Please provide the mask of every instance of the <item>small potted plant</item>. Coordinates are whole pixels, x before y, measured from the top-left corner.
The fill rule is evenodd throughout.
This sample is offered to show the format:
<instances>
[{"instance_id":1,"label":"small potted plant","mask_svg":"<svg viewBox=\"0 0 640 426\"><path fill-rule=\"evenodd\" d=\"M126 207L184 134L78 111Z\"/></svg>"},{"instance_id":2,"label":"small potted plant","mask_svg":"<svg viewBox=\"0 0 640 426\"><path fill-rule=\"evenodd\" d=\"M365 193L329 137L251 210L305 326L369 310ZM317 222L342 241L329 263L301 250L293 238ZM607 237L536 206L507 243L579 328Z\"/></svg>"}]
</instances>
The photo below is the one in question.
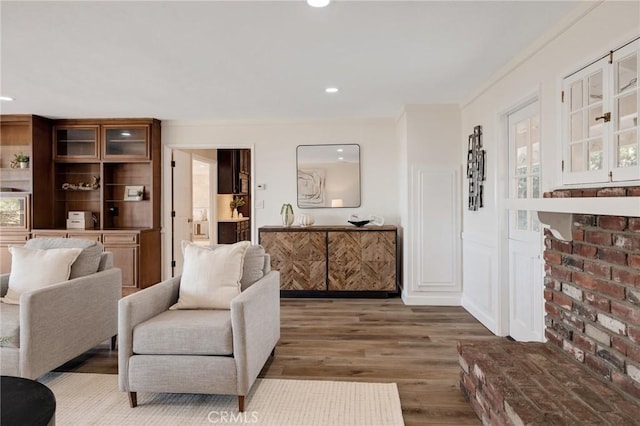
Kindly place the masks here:
<instances>
[{"instance_id":1,"label":"small potted plant","mask_svg":"<svg viewBox=\"0 0 640 426\"><path fill-rule=\"evenodd\" d=\"M245 204L245 201L243 197L239 196L234 196L232 200L230 202L230 206L232 213L232 218L236 218L238 217L238 213L237 209Z\"/></svg>"},{"instance_id":2,"label":"small potted plant","mask_svg":"<svg viewBox=\"0 0 640 426\"><path fill-rule=\"evenodd\" d=\"M29 164L29 156L21 153L19 154L15 154L14 156L14 160L20 168L28 168Z\"/></svg>"},{"instance_id":3,"label":"small potted plant","mask_svg":"<svg viewBox=\"0 0 640 426\"><path fill-rule=\"evenodd\" d=\"M283 225L288 227L289 226L294 222L294 216L293 209L291 204L283 204L281 208L281 214Z\"/></svg>"}]
</instances>

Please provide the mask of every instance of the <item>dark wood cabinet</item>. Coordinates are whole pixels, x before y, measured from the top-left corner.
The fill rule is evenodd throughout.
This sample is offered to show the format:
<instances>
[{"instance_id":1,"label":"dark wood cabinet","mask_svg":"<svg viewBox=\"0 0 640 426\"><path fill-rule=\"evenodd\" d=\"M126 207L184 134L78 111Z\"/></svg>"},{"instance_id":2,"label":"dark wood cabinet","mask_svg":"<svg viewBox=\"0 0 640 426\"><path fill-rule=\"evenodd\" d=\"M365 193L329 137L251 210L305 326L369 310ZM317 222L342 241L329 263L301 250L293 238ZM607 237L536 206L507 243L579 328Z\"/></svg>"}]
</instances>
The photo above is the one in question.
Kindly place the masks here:
<instances>
[{"instance_id":1,"label":"dark wood cabinet","mask_svg":"<svg viewBox=\"0 0 640 426\"><path fill-rule=\"evenodd\" d=\"M281 291L284 296L305 296L332 295L339 296L386 295L398 292L397 228L393 226L379 226L358 228L345 226L327 226L291 227L268 226L259 228L260 243L271 256L272 268L281 272Z\"/></svg>"},{"instance_id":2,"label":"dark wood cabinet","mask_svg":"<svg viewBox=\"0 0 640 426\"><path fill-rule=\"evenodd\" d=\"M248 218L244 220L230 221L218 221L218 244L230 244L242 241L251 241L250 221Z\"/></svg>"},{"instance_id":3,"label":"dark wood cabinet","mask_svg":"<svg viewBox=\"0 0 640 426\"><path fill-rule=\"evenodd\" d=\"M0 115L0 192L13 196L24 195L30 195L28 208L31 214L27 224L27 230L33 227L52 227L53 216L51 206L53 198L52 159L52 121L46 118L33 115ZM29 162L24 168L12 163L17 154L29 155Z\"/></svg>"},{"instance_id":4,"label":"dark wood cabinet","mask_svg":"<svg viewBox=\"0 0 640 426\"><path fill-rule=\"evenodd\" d=\"M220 149L217 151L218 165L218 194L235 194L248 195L250 190L250 150L246 149Z\"/></svg>"}]
</instances>

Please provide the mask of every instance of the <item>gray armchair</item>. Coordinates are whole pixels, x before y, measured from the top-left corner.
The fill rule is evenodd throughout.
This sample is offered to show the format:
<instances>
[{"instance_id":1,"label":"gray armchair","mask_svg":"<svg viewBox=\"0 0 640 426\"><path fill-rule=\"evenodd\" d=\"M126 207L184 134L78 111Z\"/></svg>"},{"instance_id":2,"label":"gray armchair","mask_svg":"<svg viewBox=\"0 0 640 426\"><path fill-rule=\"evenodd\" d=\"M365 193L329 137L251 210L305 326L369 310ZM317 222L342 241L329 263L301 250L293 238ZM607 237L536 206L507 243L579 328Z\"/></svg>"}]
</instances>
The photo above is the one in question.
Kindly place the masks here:
<instances>
[{"instance_id":1,"label":"gray armchair","mask_svg":"<svg viewBox=\"0 0 640 426\"><path fill-rule=\"evenodd\" d=\"M2 375L19 376L34 379L83 353L110 338L114 346L117 329L117 304L122 292L120 268L113 268L113 254L105 251L101 256L98 272L22 294L18 305L0 303L0 332L4 341L0 350L0 371ZM9 274L3 274L0 278L0 296L4 296L8 290Z\"/></svg>"},{"instance_id":2,"label":"gray armchair","mask_svg":"<svg viewBox=\"0 0 640 426\"><path fill-rule=\"evenodd\" d=\"M243 291L231 301L230 310L168 310L179 298L180 277L170 279L121 299L119 304L118 353L119 385L121 391L129 392L130 406L137 406L137 392L223 394L238 395L239 412L244 411L244 400L262 368L274 350L280 336L280 317L279 272L270 270L270 259L262 250L261 259L262 277L251 283L244 278L248 275L246 259L243 275Z\"/></svg>"}]
</instances>

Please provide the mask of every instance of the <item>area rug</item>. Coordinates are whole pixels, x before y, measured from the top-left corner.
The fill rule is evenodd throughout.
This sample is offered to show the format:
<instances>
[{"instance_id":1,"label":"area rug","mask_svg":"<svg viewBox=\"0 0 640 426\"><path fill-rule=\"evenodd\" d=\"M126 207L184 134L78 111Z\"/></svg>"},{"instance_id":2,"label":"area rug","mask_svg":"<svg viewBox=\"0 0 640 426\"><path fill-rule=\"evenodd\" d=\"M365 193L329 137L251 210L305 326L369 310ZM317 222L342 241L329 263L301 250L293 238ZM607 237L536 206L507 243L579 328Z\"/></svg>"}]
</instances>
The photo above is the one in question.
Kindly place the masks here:
<instances>
[{"instance_id":1,"label":"area rug","mask_svg":"<svg viewBox=\"0 0 640 426\"><path fill-rule=\"evenodd\" d=\"M220 395L170 394L138 393L138 406L134 409L129 407L127 394L118 390L117 375L78 373L49 373L40 380L53 391L57 399L56 426L79 425L222 425L303 426L327 426L331 425L350 426L362 425L385 426L404 425L396 383L376 383L267 379L258 379L247 397L244 413L237 413L237 397Z\"/></svg>"}]
</instances>

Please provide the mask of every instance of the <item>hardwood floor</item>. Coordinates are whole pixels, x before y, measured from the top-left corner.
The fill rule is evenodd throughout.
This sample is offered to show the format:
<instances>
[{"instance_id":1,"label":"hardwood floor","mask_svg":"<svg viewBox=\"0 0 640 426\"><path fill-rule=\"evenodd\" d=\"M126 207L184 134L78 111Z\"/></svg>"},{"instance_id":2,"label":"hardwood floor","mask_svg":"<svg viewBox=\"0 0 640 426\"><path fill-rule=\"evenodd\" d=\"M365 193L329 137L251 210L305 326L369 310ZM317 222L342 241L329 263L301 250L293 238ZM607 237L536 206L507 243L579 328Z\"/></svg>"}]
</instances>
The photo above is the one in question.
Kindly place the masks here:
<instances>
[{"instance_id":1,"label":"hardwood floor","mask_svg":"<svg viewBox=\"0 0 640 426\"><path fill-rule=\"evenodd\" d=\"M406 425L432 425L439 424L476 425L480 424L470 406L463 398L459 388L459 367L456 346L457 339L499 339L493 335L461 307L427 307L405 306L399 298L385 299L282 299L281 322L281 339L276 349L276 356L267 363L260 376L270 378L361 381L366 382L396 382L398 387ZM117 355L106 343L61 367L57 371L91 372L117 374Z\"/></svg>"}]
</instances>

